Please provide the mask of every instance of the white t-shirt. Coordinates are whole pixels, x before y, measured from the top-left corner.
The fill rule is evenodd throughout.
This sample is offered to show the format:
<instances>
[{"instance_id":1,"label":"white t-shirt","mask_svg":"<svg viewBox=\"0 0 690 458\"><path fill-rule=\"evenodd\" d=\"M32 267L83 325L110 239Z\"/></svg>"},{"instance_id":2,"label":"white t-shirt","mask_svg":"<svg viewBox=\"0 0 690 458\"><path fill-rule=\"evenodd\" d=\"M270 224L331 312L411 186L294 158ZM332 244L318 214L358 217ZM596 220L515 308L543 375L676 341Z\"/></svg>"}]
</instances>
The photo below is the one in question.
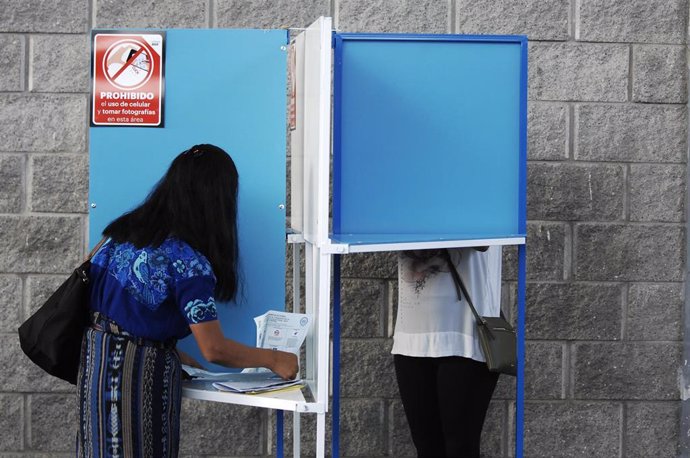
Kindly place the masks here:
<instances>
[{"instance_id":1,"label":"white t-shirt","mask_svg":"<svg viewBox=\"0 0 690 458\"><path fill-rule=\"evenodd\" d=\"M426 260L400 253L398 258L399 298L392 353L410 356L427 357L461 356L480 361L485 361L476 329L476 322L464 296L462 302L458 301L454 282L444 257L440 254ZM484 252L469 248L450 249L451 259L457 267L474 305L480 316L500 317L501 287L501 246L493 246Z\"/></svg>"}]
</instances>

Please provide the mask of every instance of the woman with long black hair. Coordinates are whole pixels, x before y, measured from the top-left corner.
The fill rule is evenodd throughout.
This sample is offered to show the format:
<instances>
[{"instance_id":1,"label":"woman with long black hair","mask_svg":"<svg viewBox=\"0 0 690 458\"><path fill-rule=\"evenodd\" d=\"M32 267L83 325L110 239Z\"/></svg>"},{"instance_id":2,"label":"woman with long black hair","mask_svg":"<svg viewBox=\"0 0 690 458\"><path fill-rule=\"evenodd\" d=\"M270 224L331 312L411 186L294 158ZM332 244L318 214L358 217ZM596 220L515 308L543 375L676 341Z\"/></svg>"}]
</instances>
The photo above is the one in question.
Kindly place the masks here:
<instances>
[{"instance_id":1,"label":"woman with long black hair","mask_svg":"<svg viewBox=\"0 0 690 458\"><path fill-rule=\"evenodd\" d=\"M106 241L93 257L90 275L92 323L84 335L77 386L80 412L76 454L81 457L174 457L178 455L181 394L181 361L193 365L197 363L175 349L176 341L193 333L205 360L232 367L267 367L285 379L295 378L298 368L297 357L290 353L249 347L224 337L217 319L215 302L235 299L239 289L237 218L238 173L232 158L222 148L202 143L178 155L164 176L141 205L111 222L103 232Z\"/></svg>"}]
</instances>

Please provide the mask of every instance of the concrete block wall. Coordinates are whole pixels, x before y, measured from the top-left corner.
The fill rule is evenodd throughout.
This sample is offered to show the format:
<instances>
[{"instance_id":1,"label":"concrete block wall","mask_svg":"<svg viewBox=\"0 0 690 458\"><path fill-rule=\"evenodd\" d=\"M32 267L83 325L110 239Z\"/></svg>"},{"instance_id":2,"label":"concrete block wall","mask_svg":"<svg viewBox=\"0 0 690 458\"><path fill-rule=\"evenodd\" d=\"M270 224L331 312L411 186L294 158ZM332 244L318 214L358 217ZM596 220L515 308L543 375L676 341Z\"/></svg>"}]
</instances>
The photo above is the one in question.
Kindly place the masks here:
<instances>
[{"instance_id":1,"label":"concrete block wall","mask_svg":"<svg viewBox=\"0 0 690 458\"><path fill-rule=\"evenodd\" d=\"M331 15L341 31L452 33L521 33L530 37L527 356L525 454L530 457L670 457L679 454L681 405L678 380L683 334L685 251L687 124L687 0L166 0L3 0L0 13L0 368L0 457L72 457L76 424L74 388L42 374L20 352L15 328L51 293L84 253L87 220L89 28L304 27L321 15ZM390 351L397 295L395 254L350 255L343 259L342 450L344 456L415 456L394 380ZM270 456L274 454L273 414L264 410L184 400L182 446L184 456ZM514 380L502 379L490 408L483 438L485 457L508 457L513 454ZM516 250L505 249L505 309L515 302ZM306 452L314 445L314 418L304 416L303 443Z\"/></svg>"}]
</instances>

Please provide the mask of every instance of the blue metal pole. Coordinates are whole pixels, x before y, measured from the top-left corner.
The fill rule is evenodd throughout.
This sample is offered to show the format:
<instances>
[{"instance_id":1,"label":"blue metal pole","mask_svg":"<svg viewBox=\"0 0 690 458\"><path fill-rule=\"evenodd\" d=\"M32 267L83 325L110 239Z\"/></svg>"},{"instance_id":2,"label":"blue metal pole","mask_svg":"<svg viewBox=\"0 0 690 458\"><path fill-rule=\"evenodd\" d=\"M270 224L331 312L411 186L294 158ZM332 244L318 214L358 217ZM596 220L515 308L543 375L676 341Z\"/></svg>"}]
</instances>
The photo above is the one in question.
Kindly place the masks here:
<instances>
[{"instance_id":1,"label":"blue metal pole","mask_svg":"<svg viewBox=\"0 0 690 458\"><path fill-rule=\"evenodd\" d=\"M332 458L339 458L340 405L340 312L340 255L334 255L333 262L333 293L334 297L333 310L333 376L332 384L333 388L332 405Z\"/></svg>"},{"instance_id":2,"label":"blue metal pole","mask_svg":"<svg viewBox=\"0 0 690 458\"><path fill-rule=\"evenodd\" d=\"M284 454L284 410L276 410L276 458L283 458ZM293 440L299 440L299 438L293 438Z\"/></svg>"},{"instance_id":3,"label":"blue metal pole","mask_svg":"<svg viewBox=\"0 0 690 458\"><path fill-rule=\"evenodd\" d=\"M517 315L517 371L516 416L516 458L523 458L524 415L524 379L525 357L525 309L526 287L526 245L518 245L518 292Z\"/></svg>"}]
</instances>

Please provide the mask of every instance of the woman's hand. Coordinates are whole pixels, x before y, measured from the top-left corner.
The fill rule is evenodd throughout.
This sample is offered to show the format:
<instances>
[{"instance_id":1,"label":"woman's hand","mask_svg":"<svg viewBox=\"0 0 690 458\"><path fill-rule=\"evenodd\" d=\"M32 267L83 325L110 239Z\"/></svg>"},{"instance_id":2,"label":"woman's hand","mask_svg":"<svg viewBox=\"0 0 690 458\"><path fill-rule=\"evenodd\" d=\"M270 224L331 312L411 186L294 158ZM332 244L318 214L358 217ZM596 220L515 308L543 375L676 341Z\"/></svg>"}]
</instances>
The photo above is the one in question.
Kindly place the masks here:
<instances>
[{"instance_id":1,"label":"woman's hand","mask_svg":"<svg viewBox=\"0 0 690 458\"><path fill-rule=\"evenodd\" d=\"M297 356L292 353L275 350L273 351L274 357L274 361L270 368L271 370L282 378L287 380L291 380L295 378L299 369Z\"/></svg>"},{"instance_id":2,"label":"woman's hand","mask_svg":"<svg viewBox=\"0 0 690 458\"><path fill-rule=\"evenodd\" d=\"M200 369L205 369L201 364L188 354L184 352L177 348L176 349L176 350L179 356L180 360L181 363L185 365Z\"/></svg>"}]
</instances>

